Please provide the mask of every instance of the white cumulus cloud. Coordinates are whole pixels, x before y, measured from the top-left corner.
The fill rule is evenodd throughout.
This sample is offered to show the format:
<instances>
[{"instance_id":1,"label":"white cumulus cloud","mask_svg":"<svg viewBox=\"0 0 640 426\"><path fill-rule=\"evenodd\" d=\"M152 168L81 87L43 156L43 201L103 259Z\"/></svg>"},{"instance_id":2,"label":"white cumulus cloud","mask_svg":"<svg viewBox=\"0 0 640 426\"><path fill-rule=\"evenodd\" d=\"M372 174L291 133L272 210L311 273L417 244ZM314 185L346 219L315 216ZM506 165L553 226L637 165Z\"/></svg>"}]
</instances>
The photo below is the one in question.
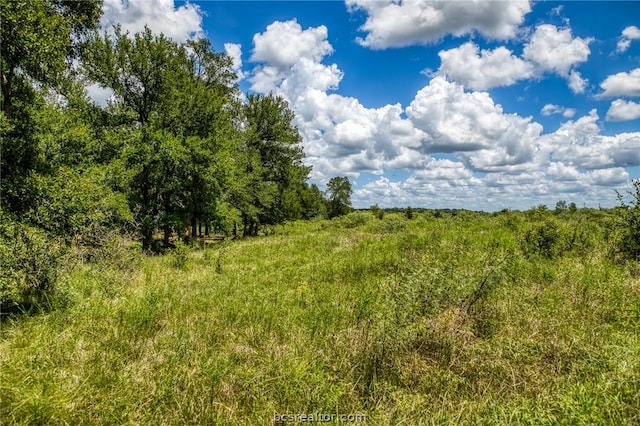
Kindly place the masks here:
<instances>
[{"instance_id":1,"label":"white cumulus cloud","mask_svg":"<svg viewBox=\"0 0 640 426\"><path fill-rule=\"evenodd\" d=\"M631 41L640 39L640 29L636 26L628 26L623 30L621 35L619 38L617 45L617 52L622 53L626 51L630 47Z\"/></svg>"},{"instance_id":2,"label":"white cumulus cloud","mask_svg":"<svg viewBox=\"0 0 640 426\"><path fill-rule=\"evenodd\" d=\"M323 59L334 50L327 40L327 30L324 26L304 29L295 21L276 22L268 26L264 32L254 36L254 47L251 61L258 62L250 79L253 90L264 94L272 92L283 96L296 114L295 123L302 135L307 161L314 165L314 176L321 177L339 173L354 176L365 170L380 175L384 167L396 168L417 167L425 162L424 154L419 153L421 139L427 137L402 116L403 111L400 105L386 105L380 108L368 108L361 104L357 98L327 93L338 87L344 73L335 64L327 65L322 63ZM291 40L295 40L292 46L283 49Z\"/></svg>"},{"instance_id":3,"label":"white cumulus cloud","mask_svg":"<svg viewBox=\"0 0 640 426\"><path fill-rule=\"evenodd\" d=\"M554 104L546 104L541 111L542 116L548 116L556 114L560 114L566 118L571 118L575 116L576 110L572 108L568 108Z\"/></svg>"},{"instance_id":4,"label":"white cumulus cloud","mask_svg":"<svg viewBox=\"0 0 640 426\"><path fill-rule=\"evenodd\" d=\"M326 28L301 28L294 20L284 25L270 26L254 40L261 40L261 48L253 50L252 59L257 64L249 78L253 90L265 93L273 92L284 97L296 115L295 123L302 135L307 164L313 165L312 180L321 184L336 174L356 178L366 172L380 177L354 186L353 202L357 207L402 205L469 208L493 210L497 207L528 208L543 203L552 205L560 199L597 204L605 191L624 188L630 178L623 168L640 164L640 133L626 133L610 136L602 135L595 110L586 116L565 122L555 131L544 135L542 126L530 118L506 112L486 91L469 91L469 87L491 86L491 76L478 73L455 77L468 80L465 85L436 74L416 95L406 108L399 104L390 104L377 108L368 108L357 99L335 93L344 75L338 65L323 63L333 49L327 40ZM450 55L468 56L484 64L491 64L495 55L517 63L512 52L495 49L484 53L469 43ZM284 56L276 49L282 41L296 38L300 40L313 40L315 45L304 49L295 46ZM575 114L574 109L548 103L542 110L543 114L558 114L570 120ZM565 78L570 79L573 68L558 65L552 72L566 71ZM392 169L401 169L408 177L393 181ZM540 66L521 57L535 69ZM448 158L433 158L442 153Z\"/></svg>"},{"instance_id":5,"label":"white cumulus cloud","mask_svg":"<svg viewBox=\"0 0 640 426\"><path fill-rule=\"evenodd\" d=\"M154 33L162 33L178 42L186 41L203 35L202 24L202 12L197 5L188 3L176 8L174 0L104 0L102 7L103 14L101 20L101 25L104 30L111 31L114 25L120 24L123 30L133 33L142 31L146 24Z\"/></svg>"},{"instance_id":6,"label":"white cumulus cloud","mask_svg":"<svg viewBox=\"0 0 640 426\"><path fill-rule=\"evenodd\" d=\"M577 71L571 70L569 74L568 80L568 84L573 93L578 94L584 93L586 88L588 85L588 79L582 78L581 74Z\"/></svg>"},{"instance_id":7,"label":"white cumulus cloud","mask_svg":"<svg viewBox=\"0 0 640 426\"><path fill-rule=\"evenodd\" d=\"M429 152L458 152L473 169L482 171L504 169L533 160L534 142L542 130L542 126L516 114L505 114L500 105L495 104L487 92L465 92L463 86L449 82L441 77L435 77L427 86L420 90L406 110L407 115L417 128L430 135L431 139L424 141L424 149Z\"/></svg>"},{"instance_id":8,"label":"white cumulus cloud","mask_svg":"<svg viewBox=\"0 0 640 426\"><path fill-rule=\"evenodd\" d=\"M559 129L552 133L543 135L538 142L543 153L551 157L556 161L560 161L584 169L601 169L634 166L640 165L640 132L622 133L612 136L602 135L601 130L597 123L599 118L596 110L592 110L589 114L574 121L570 120L562 124Z\"/></svg>"},{"instance_id":9,"label":"white cumulus cloud","mask_svg":"<svg viewBox=\"0 0 640 426\"><path fill-rule=\"evenodd\" d=\"M491 50L485 49L481 50L474 42L468 42L456 48L440 51L441 66L435 74L447 76L451 80L458 82L473 90L487 90L495 87L510 86L523 79L538 78L549 72L557 74L566 79L571 90L575 93L584 93L588 83L574 67L587 60L590 53L589 44L591 40L573 36L570 28L559 29L552 25L544 24L538 26L525 46L522 57L515 56L512 51L503 46Z\"/></svg>"},{"instance_id":10,"label":"white cumulus cloud","mask_svg":"<svg viewBox=\"0 0 640 426\"><path fill-rule=\"evenodd\" d=\"M280 69L285 69L293 65L302 57L316 61L320 61L327 55L333 52L333 48L327 40L328 31L325 26L313 27L303 31L301 26L295 19L286 22L276 21L268 26L265 32L254 35L253 39L254 47L251 60L255 62L266 62Z\"/></svg>"},{"instance_id":11,"label":"white cumulus cloud","mask_svg":"<svg viewBox=\"0 0 640 426\"><path fill-rule=\"evenodd\" d=\"M335 68L331 70L320 70L320 61L334 51L327 39L328 29L324 26L315 27L304 30L295 19L286 22L276 21L269 25L263 33L255 34L253 38L254 46L250 60L262 64L256 66L253 75L250 79L253 90L266 93L272 90L280 84L284 78L290 75L292 67L297 67L299 74L308 74L303 84L310 83L315 79L309 78L309 74L320 71L323 82L329 86L335 86L341 79L341 73Z\"/></svg>"},{"instance_id":12,"label":"white cumulus cloud","mask_svg":"<svg viewBox=\"0 0 640 426\"><path fill-rule=\"evenodd\" d=\"M438 73L475 90L486 90L494 87L509 86L522 79L529 78L533 75L534 71L533 65L513 55L511 51L504 47L499 47L493 50L480 50L478 46L472 42L468 42L459 47L439 52L441 63Z\"/></svg>"},{"instance_id":13,"label":"white cumulus cloud","mask_svg":"<svg viewBox=\"0 0 640 426\"><path fill-rule=\"evenodd\" d=\"M242 49L240 44L234 43L225 43L224 45L225 53L231 58L232 62L232 68L238 76L238 80L243 80L244 76L242 69L243 62L242 61Z\"/></svg>"},{"instance_id":14,"label":"white cumulus cloud","mask_svg":"<svg viewBox=\"0 0 640 426\"><path fill-rule=\"evenodd\" d=\"M598 97L629 96L640 96L640 68L637 68L629 72L621 72L607 77L599 86L604 90Z\"/></svg>"},{"instance_id":15,"label":"white cumulus cloud","mask_svg":"<svg viewBox=\"0 0 640 426\"><path fill-rule=\"evenodd\" d=\"M635 102L622 100L623 99L617 99L612 102L608 111L605 118L609 121L625 121L634 120L640 118L640 104Z\"/></svg>"},{"instance_id":16,"label":"white cumulus cloud","mask_svg":"<svg viewBox=\"0 0 640 426\"><path fill-rule=\"evenodd\" d=\"M575 65L586 61L590 53L589 43L593 40L573 36L570 28L558 28L552 25L546 24L538 25L530 40L525 46L523 52L523 57L537 66L542 71L552 71L562 76L569 77L569 72Z\"/></svg>"},{"instance_id":17,"label":"white cumulus cloud","mask_svg":"<svg viewBox=\"0 0 640 426\"><path fill-rule=\"evenodd\" d=\"M457 37L477 33L493 39L508 39L514 37L525 16L531 9L530 1L521 1L499 2L487 0L465 1L446 1L406 0L402 2L390 0L347 0L347 5L350 10L363 10L367 15L367 19L361 30L367 33L366 37L357 40L361 45L375 49L382 49L390 47L397 47L434 42L449 34Z\"/></svg>"}]
</instances>

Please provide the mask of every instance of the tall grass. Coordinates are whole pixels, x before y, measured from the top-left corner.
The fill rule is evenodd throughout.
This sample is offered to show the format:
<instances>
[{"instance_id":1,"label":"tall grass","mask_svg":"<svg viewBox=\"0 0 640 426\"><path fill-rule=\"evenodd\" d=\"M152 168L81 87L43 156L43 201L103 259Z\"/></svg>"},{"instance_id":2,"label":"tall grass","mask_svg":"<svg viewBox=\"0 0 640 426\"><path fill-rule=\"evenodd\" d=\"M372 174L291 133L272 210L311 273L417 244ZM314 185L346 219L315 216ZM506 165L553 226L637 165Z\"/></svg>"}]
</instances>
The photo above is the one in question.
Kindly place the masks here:
<instances>
[{"instance_id":1,"label":"tall grass","mask_svg":"<svg viewBox=\"0 0 640 426\"><path fill-rule=\"evenodd\" d=\"M68 301L65 308L34 316L12 318L3 322L0 340L0 421L11 424L272 424L275 413L366 414L368 424L557 424L637 424L640 419L640 274L636 263L614 263L598 229L570 248L563 243L548 253L529 250L526 235L535 221L519 216L462 215L440 218L387 214L380 220L365 212L338 219L290 224L268 237L243 240L199 250L180 247L180 252L136 259L130 268L105 263L80 265L63 278ZM570 219L557 218L555 238L572 238Z\"/></svg>"}]
</instances>

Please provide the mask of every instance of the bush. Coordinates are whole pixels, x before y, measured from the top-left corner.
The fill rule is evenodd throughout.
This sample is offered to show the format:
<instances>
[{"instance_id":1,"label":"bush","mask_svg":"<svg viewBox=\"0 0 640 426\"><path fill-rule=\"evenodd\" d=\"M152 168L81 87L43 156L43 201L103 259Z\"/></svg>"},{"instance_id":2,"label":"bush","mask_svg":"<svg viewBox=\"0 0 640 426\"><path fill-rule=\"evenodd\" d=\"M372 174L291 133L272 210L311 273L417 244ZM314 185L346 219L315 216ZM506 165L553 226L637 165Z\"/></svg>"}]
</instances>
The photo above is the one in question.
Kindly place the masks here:
<instances>
[{"instance_id":1,"label":"bush","mask_svg":"<svg viewBox=\"0 0 640 426\"><path fill-rule=\"evenodd\" d=\"M536 223L526 230L520 239L520 245L523 252L526 256L539 255L548 258L552 258L561 253L564 249L563 245L564 241L562 237L560 227L554 221L548 220L547 221Z\"/></svg>"},{"instance_id":2,"label":"bush","mask_svg":"<svg viewBox=\"0 0 640 426\"><path fill-rule=\"evenodd\" d=\"M80 244L92 246L101 244L104 235L108 234L111 230L124 228L131 223L132 217L124 194L113 191L105 183L107 172L96 168L79 169L61 168L54 176L37 176L37 197L34 208L26 215L29 222L51 233L67 239L73 239Z\"/></svg>"},{"instance_id":3,"label":"bush","mask_svg":"<svg viewBox=\"0 0 640 426\"><path fill-rule=\"evenodd\" d=\"M367 213L358 211L354 211L344 216L340 216L331 220L337 222L338 226L342 228L355 228L363 225L367 223L370 219L371 215Z\"/></svg>"},{"instance_id":4,"label":"bush","mask_svg":"<svg viewBox=\"0 0 640 426\"><path fill-rule=\"evenodd\" d=\"M175 243L175 248L171 252L171 261L173 266L180 269L184 269L186 266L189 254L189 248L182 240L178 239Z\"/></svg>"},{"instance_id":5,"label":"bush","mask_svg":"<svg viewBox=\"0 0 640 426\"><path fill-rule=\"evenodd\" d=\"M631 204L626 204L619 193L620 208L616 210L617 212L617 222L620 229L620 237L617 242L616 246L617 252L627 259L640 260L640 180L633 181L634 191L629 193L632 198Z\"/></svg>"},{"instance_id":6,"label":"bush","mask_svg":"<svg viewBox=\"0 0 640 426\"><path fill-rule=\"evenodd\" d=\"M385 211L382 209L376 204L372 206L371 206L369 210L370 210L374 217L380 220L383 219L384 215L385 215Z\"/></svg>"},{"instance_id":7,"label":"bush","mask_svg":"<svg viewBox=\"0 0 640 426\"><path fill-rule=\"evenodd\" d=\"M402 216L398 214L389 214L380 220L372 221L368 222L365 229L370 232L392 233L404 231L407 227L407 220Z\"/></svg>"},{"instance_id":8,"label":"bush","mask_svg":"<svg viewBox=\"0 0 640 426\"><path fill-rule=\"evenodd\" d=\"M55 290L55 286L58 276L58 271L63 253L62 245L42 231L10 220L0 214L2 221L0 225L0 309L3 315L14 312L28 312L34 309L49 307Z\"/></svg>"}]
</instances>

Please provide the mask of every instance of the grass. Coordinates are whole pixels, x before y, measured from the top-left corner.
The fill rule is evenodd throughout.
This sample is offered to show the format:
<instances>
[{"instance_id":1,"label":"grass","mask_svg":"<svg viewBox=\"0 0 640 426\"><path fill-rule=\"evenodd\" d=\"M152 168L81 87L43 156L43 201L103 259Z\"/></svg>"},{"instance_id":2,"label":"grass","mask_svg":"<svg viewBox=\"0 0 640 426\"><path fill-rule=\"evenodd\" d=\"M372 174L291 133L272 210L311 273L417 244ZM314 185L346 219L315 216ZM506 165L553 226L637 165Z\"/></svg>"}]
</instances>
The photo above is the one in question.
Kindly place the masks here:
<instances>
[{"instance_id":1,"label":"grass","mask_svg":"<svg viewBox=\"0 0 640 426\"><path fill-rule=\"evenodd\" d=\"M566 250L555 256L536 256L521 248L526 218L468 214L437 219L418 215L411 221L392 213L379 220L364 212L336 220L294 223L278 229L273 235L156 257L141 257L125 266L108 263L82 264L64 274L60 287L68 301L64 308L34 316L4 320L0 338L0 422L8 424L273 424L274 413L366 414L367 424L636 424L640 423L640 274L637 264L612 261L603 239L590 234L588 250ZM565 219L557 219L561 226L572 227Z\"/></svg>"}]
</instances>

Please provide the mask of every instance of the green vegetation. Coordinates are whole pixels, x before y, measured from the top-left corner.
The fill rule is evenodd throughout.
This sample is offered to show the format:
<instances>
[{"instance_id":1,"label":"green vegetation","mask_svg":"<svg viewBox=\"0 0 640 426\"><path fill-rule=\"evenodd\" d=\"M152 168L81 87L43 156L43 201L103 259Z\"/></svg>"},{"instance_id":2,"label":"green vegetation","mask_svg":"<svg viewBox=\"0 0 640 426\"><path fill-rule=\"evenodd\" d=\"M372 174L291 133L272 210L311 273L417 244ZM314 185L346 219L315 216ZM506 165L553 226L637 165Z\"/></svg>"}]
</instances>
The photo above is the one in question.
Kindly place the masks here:
<instances>
[{"instance_id":1,"label":"green vegetation","mask_svg":"<svg viewBox=\"0 0 640 426\"><path fill-rule=\"evenodd\" d=\"M102 1L0 0L0 217L3 221L0 237L0 247L3 253L0 294L0 312L31 311L54 296L57 259L77 249L91 254L118 233L137 238L146 253L158 253L174 248L179 239L228 236L245 237L271 232L273 227L289 221L347 214L350 204L350 183L346 177L337 178L348 191L341 190L338 205L315 186L307 182L311 168L304 165L300 133L293 124L294 116L283 97L240 94L231 58L213 50L208 39L198 39L179 43L148 29L132 35L115 26L113 34L97 32ZM97 106L88 98L85 87L93 83L113 93L106 107ZM51 267L25 265L30 255L37 259L51 258ZM35 267L42 278L22 277ZM52 246L51 254L40 248Z\"/></svg>"},{"instance_id":2,"label":"green vegetation","mask_svg":"<svg viewBox=\"0 0 640 426\"><path fill-rule=\"evenodd\" d=\"M466 210L380 209L353 211L349 178L337 176L328 181L326 194L310 183L293 114L282 97L240 94L229 56L215 52L206 39L177 43L148 29L138 34L97 34L101 1L0 0L0 326L0 424L271 424L275 414L365 414L370 424L639 424L640 415L640 182L636 182L629 202L611 210L587 210L561 200L552 212L543 205L526 212L479 213ZM83 87L92 82L114 92L106 108L91 103Z\"/></svg>"},{"instance_id":3,"label":"green vegetation","mask_svg":"<svg viewBox=\"0 0 640 426\"><path fill-rule=\"evenodd\" d=\"M354 212L338 219L291 223L262 238L217 243L201 250L182 245L164 256L144 257L130 247L97 262L82 261L58 277L67 304L45 314L4 319L0 344L0 417L3 423L91 424L124 423L270 424L275 413L365 413L369 424L638 424L640 417L640 270L637 263L612 256L615 239L606 240L614 213L582 210L566 215L536 211L489 214L458 212L456 216L414 212L410 221L401 213L387 213L381 220L366 212Z\"/></svg>"}]
</instances>

